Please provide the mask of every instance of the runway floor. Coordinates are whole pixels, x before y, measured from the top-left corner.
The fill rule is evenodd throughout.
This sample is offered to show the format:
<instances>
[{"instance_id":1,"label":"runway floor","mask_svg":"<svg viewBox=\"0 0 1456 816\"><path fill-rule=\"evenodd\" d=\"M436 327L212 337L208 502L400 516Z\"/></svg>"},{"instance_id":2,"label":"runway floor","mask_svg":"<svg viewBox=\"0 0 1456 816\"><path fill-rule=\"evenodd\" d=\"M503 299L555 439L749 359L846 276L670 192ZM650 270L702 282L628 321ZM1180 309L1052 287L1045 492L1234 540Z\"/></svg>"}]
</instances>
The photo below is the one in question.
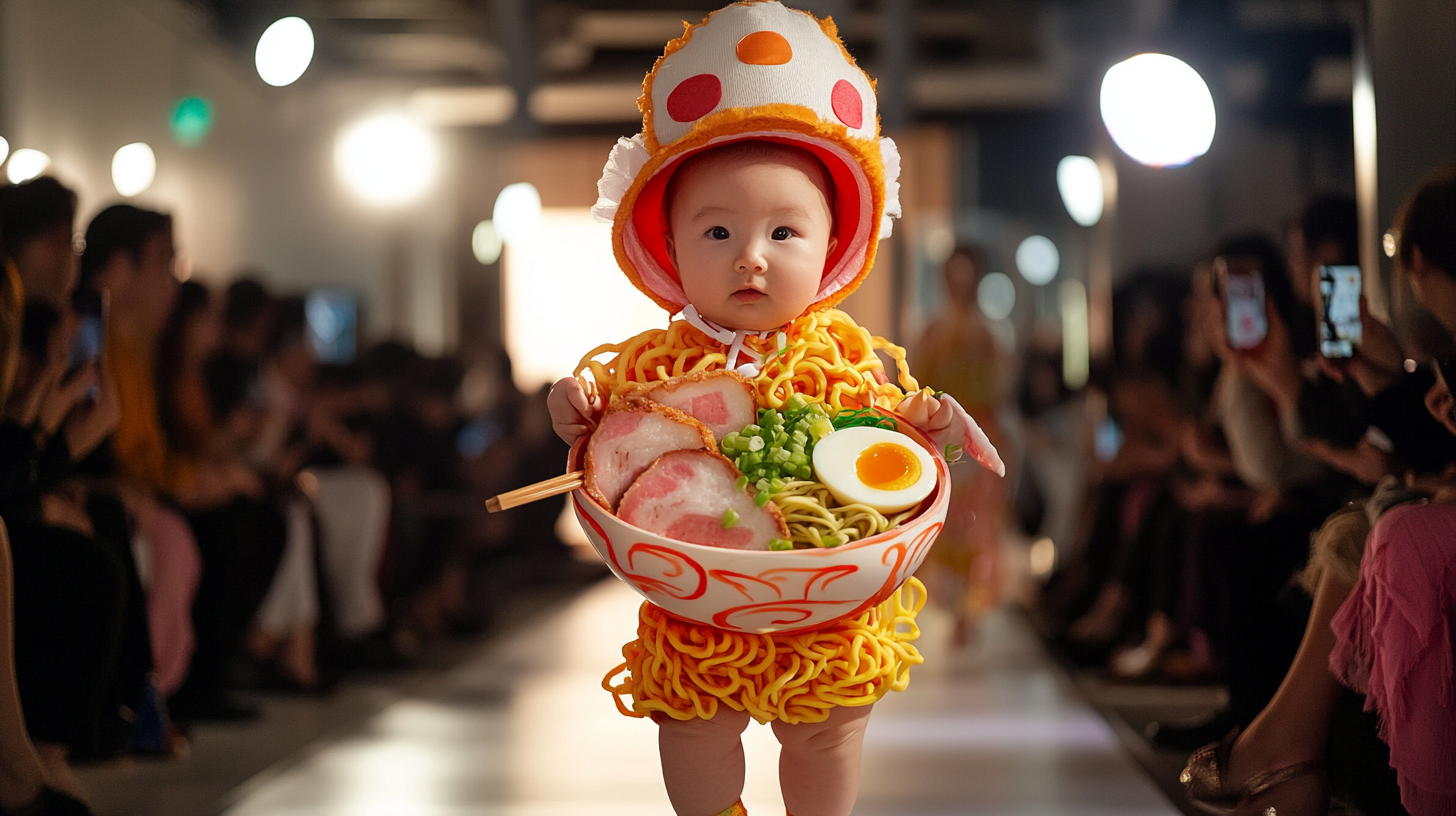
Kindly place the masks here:
<instances>
[{"instance_id":1,"label":"runway floor","mask_svg":"<svg viewBox=\"0 0 1456 816\"><path fill-rule=\"evenodd\" d=\"M658 771L655 728L650 721L622 718L599 685L604 671L618 661L620 645L634 629L638 597L616 581L606 581L488 647L451 671L389 706L362 727L316 745L292 764L258 776L234 794L234 816L672 816ZM856 816L1021 816L1148 816L1179 812L1139 770L1107 723L1084 702L1015 612L996 612L983 622L978 645L958 652L949 648L947 621L927 610L920 645L928 664L914 669L910 688L879 702L867 733L864 778ZM749 774L743 801L752 815L783 814L776 776L777 745L769 728L752 726L745 735Z\"/></svg>"}]
</instances>

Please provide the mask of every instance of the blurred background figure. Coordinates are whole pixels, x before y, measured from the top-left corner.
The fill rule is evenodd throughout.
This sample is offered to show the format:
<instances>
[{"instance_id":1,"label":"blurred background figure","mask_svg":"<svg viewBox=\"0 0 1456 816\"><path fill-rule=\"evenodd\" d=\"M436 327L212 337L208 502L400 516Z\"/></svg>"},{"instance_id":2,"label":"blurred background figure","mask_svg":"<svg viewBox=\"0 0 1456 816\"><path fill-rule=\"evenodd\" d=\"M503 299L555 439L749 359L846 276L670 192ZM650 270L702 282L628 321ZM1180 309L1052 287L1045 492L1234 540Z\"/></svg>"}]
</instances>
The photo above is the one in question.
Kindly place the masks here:
<instances>
[{"instance_id":1,"label":"blurred background figure","mask_svg":"<svg viewBox=\"0 0 1456 816\"><path fill-rule=\"evenodd\" d=\"M942 272L946 307L926 328L915 347L916 377L951 395L972 415L1007 461L1014 461L998 417L1007 396L1006 356L996 342L977 303L978 287L985 272L986 252L979 245L957 246L945 263ZM980 467L953 468L951 502L945 527L924 570L932 598L955 616L955 641L963 645L972 641L974 621L1001 600L1001 552L1009 482L1017 477L1012 470L1004 480Z\"/></svg>"}]
</instances>

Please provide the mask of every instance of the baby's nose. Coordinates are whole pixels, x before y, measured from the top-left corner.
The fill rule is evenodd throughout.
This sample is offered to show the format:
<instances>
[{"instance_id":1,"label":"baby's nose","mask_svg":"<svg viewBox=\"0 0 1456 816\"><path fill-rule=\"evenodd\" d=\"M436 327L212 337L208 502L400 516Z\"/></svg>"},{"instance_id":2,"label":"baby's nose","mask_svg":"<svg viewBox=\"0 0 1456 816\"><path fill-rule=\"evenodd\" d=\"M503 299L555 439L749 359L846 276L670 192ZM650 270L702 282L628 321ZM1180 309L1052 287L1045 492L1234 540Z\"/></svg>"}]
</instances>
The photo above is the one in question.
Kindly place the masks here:
<instances>
[{"instance_id":1,"label":"baby's nose","mask_svg":"<svg viewBox=\"0 0 1456 816\"><path fill-rule=\"evenodd\" d=\"M766 261L761 250L757 245L752 244L744 248L735 265L735 269L742 273L762 273L766 267Z\"/></svg>"}]
</instances>

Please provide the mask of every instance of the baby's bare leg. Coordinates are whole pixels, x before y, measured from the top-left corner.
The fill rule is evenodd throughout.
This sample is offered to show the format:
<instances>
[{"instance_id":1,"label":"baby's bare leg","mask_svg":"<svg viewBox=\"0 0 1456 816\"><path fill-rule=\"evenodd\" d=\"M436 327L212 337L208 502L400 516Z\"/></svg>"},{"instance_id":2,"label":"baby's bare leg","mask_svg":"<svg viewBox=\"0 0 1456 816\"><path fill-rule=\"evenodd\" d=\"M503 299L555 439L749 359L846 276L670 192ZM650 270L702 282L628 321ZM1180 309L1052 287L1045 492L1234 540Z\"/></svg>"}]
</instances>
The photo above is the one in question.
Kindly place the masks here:
<instances>
[{"instance_id":1,"label":"baby's bare leg","mask_svg":"<svg viewBox=\"0 0 1456 816\"><path fill-rule=\"evenodd\" d=\"M782 747L780 758L780 782L786 809L793 816L849 816L858 794L863 739L872 706L854 707L835 707L823 723L787 725L775 720L773 729Z\"/></svg>"},{"instance_id":2,"label":"baby's bare leg","mask_svg":"<svg viewBox=\"0 0 1456 816\"><path fill-rule=\"evenodd\" d=\"M749 721L749 715L720 706L716 715L710 720L696 719L680 721L659 717L659 745L663 777L670 800L678 816L716 816L733 805L741 795L744 783L745 765L741 736Z\"/></svg>"}]
</instances>

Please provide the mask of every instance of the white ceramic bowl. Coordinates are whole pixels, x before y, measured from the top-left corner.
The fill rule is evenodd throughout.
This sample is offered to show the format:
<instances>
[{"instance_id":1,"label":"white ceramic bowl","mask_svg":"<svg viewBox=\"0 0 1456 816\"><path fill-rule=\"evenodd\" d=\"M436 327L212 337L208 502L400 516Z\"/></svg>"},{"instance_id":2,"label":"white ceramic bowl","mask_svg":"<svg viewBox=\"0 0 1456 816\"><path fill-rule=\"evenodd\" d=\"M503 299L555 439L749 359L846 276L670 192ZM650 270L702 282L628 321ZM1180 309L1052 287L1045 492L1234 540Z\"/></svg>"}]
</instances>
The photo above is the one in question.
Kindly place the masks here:
<instances>
[{"instance_id":1,"label":"white ceramic bowl","mask_svg":"<svg viewBox=\"0 0 1456 816\"><path fill-rule=\"evenodd\" d=\"M938 485L916 517L892 530L835 548L782 551L742 551L704 546L672 540L625 523L594 501L583 489L574 491L570 496L577 516L592 545L614 574L650 601L679 618L724 629L752 633L808 631L860 613L887 598L919 568L943 526L948 506L950 475L942 454L912 427L903 422L900 429L933 454ZM570 467L578 470L584 445L577 445L572 453Z\"/></svg>"}]
</instances>

